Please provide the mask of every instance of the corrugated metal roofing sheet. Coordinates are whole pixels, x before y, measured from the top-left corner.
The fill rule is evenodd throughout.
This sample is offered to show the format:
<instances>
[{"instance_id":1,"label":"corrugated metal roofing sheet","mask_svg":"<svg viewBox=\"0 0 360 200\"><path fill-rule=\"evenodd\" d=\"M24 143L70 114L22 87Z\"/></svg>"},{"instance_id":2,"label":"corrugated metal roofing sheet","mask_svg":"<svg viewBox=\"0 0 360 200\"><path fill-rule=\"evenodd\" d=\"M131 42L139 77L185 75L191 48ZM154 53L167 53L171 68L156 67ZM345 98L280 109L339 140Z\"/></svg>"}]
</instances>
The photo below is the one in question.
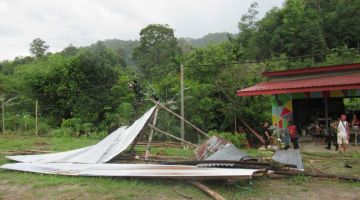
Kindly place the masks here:
<instances>
[{"instance_id":1,"label":"corrugated metal roofing sheet","mask_svg":"<svg viewBox=\"0 0 360 200\"><path fill-rule=\"evenodd\" d=\"M212 136L212 137L208 139L200 145L195 149L195 153L198 160L229 160L238 161L245 157L249 156L248 155L237 148L230 142L218 136Z\"/></svg>"},{"instance_id":2,"label":"corrugated metal roofing sheet","mask_svg":"<svg viewBox=\"0 0 360 200\"><path fill-rule=\"evenodd\" d=\"M232 144L228 141L220 137L216 136L212 136L212 137L208 139L200 145L195 149L195 153L198 160L203 160L210 156L213 153L219 150L231 145Z\"/></svg>"},{"instance_id":3,"label":"corrugated metal roofing sheet","mask_svg":"<svg viewBox=\"0 0 360 200\"><path fill-rule=\"evenodd\" d=\"M259 171L258 169L249 169L227 168L213 168L182 165L171 165L149 164L83 164L61 163L17 163L13 164L6 164L0 167L3 169L50 174L77 176L98 176L121 177L131 177L154 178L173 178L190 179L194 178L201 179L229 179L233 178L238 179L250 179L254 172Z\"/></svg>"},{"instance_id":4,"label":"corrugated metal roofing sheet","mask_svg":"<svg viewBox=\"0 0 360 200\"><path fill-rule=\"evenodd\" d=\"M285 150L280 150L276 151L272 158L272 160L285 164L296 165L298 170L304 170L304 167L300 151L299 149L289 149Z\"/></svg>"},{"instance_id":5,"label":"corrugated metal roofing sheet","mask_svg":"<svg viewBox=\"0 0 360 200\"><path fill-rule=\"evenodd\" d=\"M7 156L7 158L13 160L21 162L31 162L54 163L104 163L109 161L116 156L126 149L133 141L144 127L154 111L155 107L153 107L145 113L142 117L137 120L129 127L121 127L112 133L95 145L74 150L63 152L46 154L38 155L29 155Z\"/></svg>"},{"instance_id":6,"label":"corrugated metal roofing sheet","mask_svg":"<svg viewBox=\"0 0 360 200\"><path fill-rule=\"evenodd\" d=\"M225 147L218 151L206 158L206 160L226 160L239 161L243 159L245 157L249 157L247 156L249 155L244 152L243 152L234 146L236 145L231 144L231 145Z\"/></svg>"},{"instance_id":7,"label":"corrugated metal roofing sheet","mask_svg":"<svg viewBox=\"0 0 360 200\"><path fill-rule=\"evenodd\" d=\"M297 80L277 81L269 82L265 82L259 83L254 86L237 91L237 96L251 96L269 94L278 94L289 93L304 92L327 91L337 90L352 89L360 89L360 76L359 72L354 74L346 75L339 75L323 77L310 78L306 78Z\"/></svg>"}]
</instances>

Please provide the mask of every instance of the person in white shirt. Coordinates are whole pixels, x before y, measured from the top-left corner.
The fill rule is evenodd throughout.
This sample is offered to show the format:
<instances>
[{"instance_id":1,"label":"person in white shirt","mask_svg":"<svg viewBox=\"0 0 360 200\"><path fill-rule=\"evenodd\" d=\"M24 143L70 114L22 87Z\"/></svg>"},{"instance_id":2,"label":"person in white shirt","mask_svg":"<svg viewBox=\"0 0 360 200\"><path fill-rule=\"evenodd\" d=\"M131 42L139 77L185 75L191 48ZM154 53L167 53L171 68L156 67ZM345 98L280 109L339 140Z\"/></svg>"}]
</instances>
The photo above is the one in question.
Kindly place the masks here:
<instances>
[{"instance_id":1,"label":"person in white shirt","mask_svg":"<svg viewBox=\"0 0 360 200\"><path fill-rule=\"evenodd\" d=\"M337 129L337 140L339 147L340 145L339 151L342 152L346 152L347 146L349 142L349 125L347 121L346 120L346 115L344 114L342 114L339 121L336 123L332 124L333 128Z\"/></svg>"}]
</instances>

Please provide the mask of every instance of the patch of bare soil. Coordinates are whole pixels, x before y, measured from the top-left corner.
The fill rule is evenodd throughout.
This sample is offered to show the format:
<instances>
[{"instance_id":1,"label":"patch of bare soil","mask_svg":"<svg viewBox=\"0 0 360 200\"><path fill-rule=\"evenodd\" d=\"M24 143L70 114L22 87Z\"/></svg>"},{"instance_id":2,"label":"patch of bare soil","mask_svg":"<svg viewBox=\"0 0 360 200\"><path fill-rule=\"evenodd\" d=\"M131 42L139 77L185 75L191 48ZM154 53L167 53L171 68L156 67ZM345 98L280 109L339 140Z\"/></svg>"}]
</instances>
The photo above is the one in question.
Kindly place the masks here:
<instances>
[{"instance_id":1,"label":"patch of bare soil","mask_svg":"<svg viewBox=\"0 0 360 200\"><path fill-rule=\"evenodd\" d=\"M45 142L37 142L33 143L34 145L35 146L46 146L51 145L49 143Z\"/></svg>"},{"instance_id":2,"label":"patch of bare soil","mask_svg":"<svg viewBox=\"0 0 360 200\"><path fill-rule=\"evenodd\" d=\"M31 186L24 185L20 186L10 184L6 181L0 181L0 199L5 199L3 200L10 199L8 200L17 199L21 200L24 199L31 199L28 192L31 188Z\"/></svg>"}]
</instances>

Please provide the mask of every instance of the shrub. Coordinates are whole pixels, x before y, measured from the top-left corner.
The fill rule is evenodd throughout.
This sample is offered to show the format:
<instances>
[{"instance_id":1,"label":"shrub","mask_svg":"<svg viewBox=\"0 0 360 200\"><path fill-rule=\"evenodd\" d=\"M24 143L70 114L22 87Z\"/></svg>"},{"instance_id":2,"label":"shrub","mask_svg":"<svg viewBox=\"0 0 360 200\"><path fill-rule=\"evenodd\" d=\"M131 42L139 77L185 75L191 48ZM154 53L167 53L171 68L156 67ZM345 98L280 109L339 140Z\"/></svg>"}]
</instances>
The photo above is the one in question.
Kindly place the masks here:
<instances>
[{"instance_id":1,"label":"shrub","mask_svg":"<svg viewBox=\"0 0 360 200\"><path fill-rule=\"evenodd\" d=\"M88 122L82 123L81 119L79 118L71 118L63 121L60 128L69 129L71 133L70 135L79 137L82 135L90 135L93 133L97 132L97 128L95 127L93 123Z\"/></svg>"},{"instance_id":2,"label":"shrub","mask_svg":"<svg viewBox=\"0 0 360 200\"><path fill-rule=\"evenodd\" d=\"M50 130L49 136L54 137L69 137L73 136L73 131L69 128L57 128L59 129L55 129L51 131Z\"/></svg>"}]
</instances>

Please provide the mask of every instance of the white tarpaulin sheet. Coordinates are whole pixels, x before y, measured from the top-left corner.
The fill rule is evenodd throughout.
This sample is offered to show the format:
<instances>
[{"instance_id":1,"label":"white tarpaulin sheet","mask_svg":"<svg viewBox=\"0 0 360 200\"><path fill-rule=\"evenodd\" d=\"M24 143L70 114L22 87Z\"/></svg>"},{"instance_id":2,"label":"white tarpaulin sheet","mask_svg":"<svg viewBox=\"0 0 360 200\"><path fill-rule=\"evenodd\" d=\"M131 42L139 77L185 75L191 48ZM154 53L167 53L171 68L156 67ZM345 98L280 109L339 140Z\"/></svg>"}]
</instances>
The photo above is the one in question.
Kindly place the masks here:
<instances>
[{"instance_id":1,"label":"white tarpaulin sheet","mask_svg":"<svg viewBox=\"0 0 360 200\"><path fill-rule=\"evenodd\" d=\"M91 164L100 163L104 163L109 161L116 156L126 149L133 141L144 127L154 111L155 107L154 107L149 110L140 118L134 122L131 126L127 127L121 127L109 135L101 141L95 145L74 150L64 152L44 154L38 155L27 155L7 156L7 158L13 160L21 162L32 163L87 163Z\"/></svg>"},{"instance_id":2,"label":"white tarpaulin sheet","mask_svg":"<svg viewBox=\"0 0 360 200\"><path fill-rule=\"evenodd\" d=\"M256 169L222 168L207 168L194 166L178 165L143 164L84 164L62 163L15 163L13 164L6 164L0 167L3 169L7 169L20 171L62 175L77 176L100 176L123 177L132 177L165 178L184 178L182 179L191 178L214 179L250 179L254 172L259 171Z\"/></svg>"}]
</instances>

